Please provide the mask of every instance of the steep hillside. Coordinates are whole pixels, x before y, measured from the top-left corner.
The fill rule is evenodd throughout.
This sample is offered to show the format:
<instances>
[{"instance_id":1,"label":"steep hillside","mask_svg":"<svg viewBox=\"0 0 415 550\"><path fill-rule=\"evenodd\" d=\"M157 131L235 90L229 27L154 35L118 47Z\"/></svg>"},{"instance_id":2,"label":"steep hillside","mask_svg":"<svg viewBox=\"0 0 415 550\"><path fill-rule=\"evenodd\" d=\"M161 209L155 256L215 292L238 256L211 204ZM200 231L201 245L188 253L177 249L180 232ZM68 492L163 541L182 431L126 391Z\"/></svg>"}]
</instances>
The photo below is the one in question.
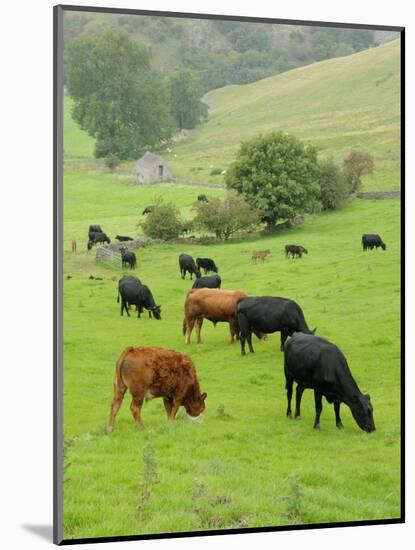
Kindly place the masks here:
<instances>
[{"instance_id":1,"label":"steep hillside","mask_svg":"<svg viewBox=\"0 0 415 550\"><path fill-rule=\"evenodd\" d=\"M209 93L204 97L210 108L208 121L190 133L188 137L179 139L170 154L166 156L172 165L175 176L198 180L222 181L223 177L210 175L212 169L226 169L233 160L240 142L261 133L282 130L294 134L299 138L320 148L322 157L331 156L340 163L351 149L355 148L368 150L375 157L375 173L365 179L365 189L394 189L400 186L400 41L393 42L345 57L329 60L300 68L250 84L241 86L229 86Z\"/></svg>"}]
</instances>

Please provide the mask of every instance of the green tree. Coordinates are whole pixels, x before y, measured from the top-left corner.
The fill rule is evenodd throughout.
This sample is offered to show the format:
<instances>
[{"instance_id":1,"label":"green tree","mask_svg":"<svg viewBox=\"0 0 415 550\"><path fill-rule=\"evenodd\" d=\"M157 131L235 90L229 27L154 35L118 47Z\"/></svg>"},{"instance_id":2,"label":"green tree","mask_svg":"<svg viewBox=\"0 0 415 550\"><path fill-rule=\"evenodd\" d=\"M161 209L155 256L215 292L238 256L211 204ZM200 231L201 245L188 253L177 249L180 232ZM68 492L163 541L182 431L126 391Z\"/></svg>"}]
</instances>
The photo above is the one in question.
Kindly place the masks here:
<instances>
[{"instance_id":1,"label":"green tree","mask_svg":"<svg viewBox=\"0 0 415 550\"><path fill-rule=\"evenodd\" d=\"M168 91L166 85L151 71L148 51L129 36L128 32L122 29L111 29L99 34L80 36L72 40L68 47L68 72L67 76L68 90L74 101L72 116L87 133L96 139L95 156L115 155L121 159L136 157L145 148L151 148L172 134L173 123L169 110Z\"/></svg>"},{"instance_id":2,"label":"green tree","mask_svg":"<svg viewBox=\"0 0 415 550\"><path fill-rule=\"evenodd\" d=\"M338 208L346 199L348 195L348 187L344 173L338 165L336 165L333 159L328 159L320 163L320 173L319 180L321 192L321 196L320 199L324 210L329 210Z\"/></svg>"},{"instance_id":3,"label":"green tree","mask_svg":"<svg viewBox=\"0 0 415 550\"><path fill-rule=\"evenodd\" d=\"M350 188L350 193L353 193L360 189L362 184L362 176L373 172L374 166L373 157L365 151L357 150L352 150L346 158L344 159L343 164L346 179Z\"/></svg>"},{"instance_id":4,"label":"green tree","mask_svg":"<svg viewBox=\"0 0 415 550\"><path fill-rule=\"evenodd\" d=\"M179 128L192 128L201 122L202 119L206 119L208 110L207 105L200 101L203 92L202 88L193 74L189 69L181 69L174 72L170 77L170 103L171 113Z\"/></svg>"},{"instance_id":5,"label":"green tree","mask_svg":"<svg viewBox=\"0 0 415 550\"><path fill-rule=\"evenodd\" d=\"M145 234L152 238L166 240L172 239L178 237L182 228L183 224L180 218L177 208L171 202L165 204L161 197L157 198L153 209L146 217L145 221L140 224Z\"/></svg>"},{"instance_id":6,"label":"green tree","mask_svg":"<svg viewBox=\"0 0 415 550\"><path fill-rule=\"evenodd\" d=\"M259 136L249 141L242 143L236 157L226 175L226 181L228 188L234 189L243 195L252 207L263 212L262 218L270 230L274 227L279 219L291 219L304 212L312 212L320 207L319 167L316 148L304 145L296 138L281 131Z\"/></svg>"},{"instance_id":7,"label":"green tree","mask_svg":"<svg viewBox=\"0 0 415 550\"><path fill-rule=\"evenodd\" d=\"M230 191L224 200L216 197L209 199L209 202L199 202L195 203L194 208L196 215L193 221L193 225L198 228L206 230L215 234L219 239L228 240L230 236L239 231L245 231L260 222L260 212L254 209L245 201L243 197L235 192Z\"/></svg>"}]
</instances>

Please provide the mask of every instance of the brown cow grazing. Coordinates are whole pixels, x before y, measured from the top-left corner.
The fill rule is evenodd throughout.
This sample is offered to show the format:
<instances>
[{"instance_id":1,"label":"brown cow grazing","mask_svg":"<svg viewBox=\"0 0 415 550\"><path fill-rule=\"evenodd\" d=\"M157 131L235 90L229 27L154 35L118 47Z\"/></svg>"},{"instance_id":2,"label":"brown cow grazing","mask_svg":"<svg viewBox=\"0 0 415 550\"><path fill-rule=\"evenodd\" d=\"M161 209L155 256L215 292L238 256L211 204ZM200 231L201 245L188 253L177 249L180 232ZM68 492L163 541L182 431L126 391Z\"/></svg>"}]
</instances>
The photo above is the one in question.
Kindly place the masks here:
<instances>
[{"instance_id":1,"label":"brown cow grazing","mask_svg":"<svg viewBox=\"0 0 415 550\"><path fill-rule=\"evenodd\" d=\"M255 264L257 259L261 259L262 263L264 262L267 256L271 253L269 249L265 249L267 250L259 251L253 251L252 253L252 257L251 257Z\"/></svg>"},{"instance_id":2,"label":"brown cow grazing","mask_svg":"<svg viewBox=\"0 0 415 550\"><path fill-rule=\"evenodd\" d=\"M247 293L241 290L232 291L228 290L205 288L193 289L188 292L184 306L185 316L183 323L183 333L185 336L185 343L189 345L191 333L194 326L197 338L197 343L201 343L200 333L204 317L215 324L218 322L228 322L230 330L230 342L233 343L236 337L237 333L235 310L237 301L239 298L247 296Z\"/></svg>"},{"instance_id":3,"label":"brown cow grazing","mask_svg":"<svg viewBox=\"0 0 415 550\"><path fill-rule=\"evenodd\" d=\"M77 247L77 243L76 240L72 240L71 247L72 245L72 252L76 252Z\"/></svg>"},{"instance_id":4,"label":"brown cow grazing","mask_svg":"<svg viewBox=\"0 0 415 550\"><path fill-rule=\"evenodd\" d=\"M114 428L115 417L121 406L126 391L128 388L132 396L131 409L137 428L141 429L143 425L141 418L141 409L143 402L156 397L163 397L164 406L167 414L168 421L173 421L180 406L183 405L189 418L195 421L201 422L205 408L206 393L201 394L194 364L190 358L176 351L155 347L127 347L121 354L116 364L114 383L114 395L111 405L110 414L107 425L107 433L111 433Z\"/></svg>"}]
</instances>

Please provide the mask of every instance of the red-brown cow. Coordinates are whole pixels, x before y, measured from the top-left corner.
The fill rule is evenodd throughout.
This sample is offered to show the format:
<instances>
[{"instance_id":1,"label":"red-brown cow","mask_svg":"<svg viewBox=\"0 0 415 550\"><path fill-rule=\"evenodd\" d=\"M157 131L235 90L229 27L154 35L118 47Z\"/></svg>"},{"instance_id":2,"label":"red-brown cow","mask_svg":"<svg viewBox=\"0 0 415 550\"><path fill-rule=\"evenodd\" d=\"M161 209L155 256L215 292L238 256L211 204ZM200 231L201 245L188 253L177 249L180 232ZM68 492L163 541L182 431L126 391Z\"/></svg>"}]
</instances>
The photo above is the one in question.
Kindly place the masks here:
<instances>
[{"instance_id":1,"label":"red-brown cow","mask_svg":"<svg viewBox=\"0 0 415 550\"><path fill-rule=\"evenodd\" d=\"M114 393L107 425L107 433L111 433L114 428L115 417L122 403L126 391L128 388L132 396L131 409L137 428L141 429L143 425L141 418L141 409L143 402L156 397L163 397L164 406L167 414L168 421L173 421L180 406L184 405L187 415L193 420L201 422L205 405L206 393L201 394L199 384L194 365L190 358L176 351L155 347L128 347L121 354L116 364L114 383Z\"/></svg>"},{"instance_id":2,"label":"red-brown cow","mask_svg":"<svg viewBox=\"0 0 415 550\"><path fill-rule=\"evenodd\" d=\"M238 298L247 296L247 293L241 290L232 291L219 289L202 288L200 289L192 289L187 295L184 307L185 317L183 323L183 333L185 336L185 343L189 345L191 333L194 326L197 337L197 343L201 343L200 333L204 317L215 324L218 322L228 322L230 330L230 342L233 343L237 335L235 309Z\"/></svg>"}]
</instances>

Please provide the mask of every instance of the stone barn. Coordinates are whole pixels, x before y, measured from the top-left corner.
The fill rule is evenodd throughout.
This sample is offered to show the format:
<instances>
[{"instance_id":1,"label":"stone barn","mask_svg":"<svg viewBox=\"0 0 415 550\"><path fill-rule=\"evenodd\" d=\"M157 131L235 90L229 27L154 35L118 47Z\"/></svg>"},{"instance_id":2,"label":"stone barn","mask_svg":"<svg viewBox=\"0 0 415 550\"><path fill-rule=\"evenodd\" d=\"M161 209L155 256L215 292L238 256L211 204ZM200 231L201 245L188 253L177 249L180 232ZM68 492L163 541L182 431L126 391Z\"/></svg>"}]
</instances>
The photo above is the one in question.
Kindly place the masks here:
<instances>
[{"instance_id":1,"label":"stone barn","mask_svg":"<svg viewBox=\"0 0 415 550\"><path fill-rule=\"evenodd\" d=\"M167 163L160 157L148 151L136 162L136 179L137 183L153 183L163 181L169 181L171 178L171 170Z\"/></svg>"}]
</instances>

